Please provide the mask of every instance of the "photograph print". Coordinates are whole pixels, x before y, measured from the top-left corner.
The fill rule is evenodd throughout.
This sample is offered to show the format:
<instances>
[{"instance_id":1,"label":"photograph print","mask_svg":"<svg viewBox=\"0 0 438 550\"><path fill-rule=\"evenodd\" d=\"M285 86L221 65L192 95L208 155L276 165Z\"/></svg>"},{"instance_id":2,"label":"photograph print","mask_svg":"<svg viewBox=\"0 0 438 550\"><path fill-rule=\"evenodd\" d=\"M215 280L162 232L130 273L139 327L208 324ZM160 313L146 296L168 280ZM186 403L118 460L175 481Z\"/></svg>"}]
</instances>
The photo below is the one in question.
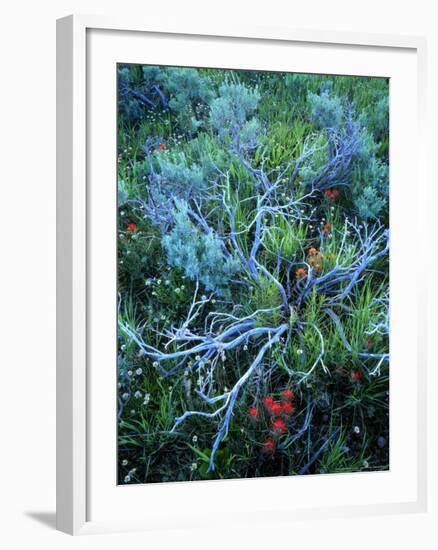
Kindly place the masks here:
<instances>
[{"instance_id":1,"label":"photograph print","mask_svg":"<svg viewBox=\"0 0 438 550\"><path fill-rule=\"evenodd\" d=\"M385 78L203 68L118 64L117 69L117 199L118 203L117 260L118 356L117 367L118 481L119 485L379 471L389 470L389 80Z\"/></svg>"}]
</instances>

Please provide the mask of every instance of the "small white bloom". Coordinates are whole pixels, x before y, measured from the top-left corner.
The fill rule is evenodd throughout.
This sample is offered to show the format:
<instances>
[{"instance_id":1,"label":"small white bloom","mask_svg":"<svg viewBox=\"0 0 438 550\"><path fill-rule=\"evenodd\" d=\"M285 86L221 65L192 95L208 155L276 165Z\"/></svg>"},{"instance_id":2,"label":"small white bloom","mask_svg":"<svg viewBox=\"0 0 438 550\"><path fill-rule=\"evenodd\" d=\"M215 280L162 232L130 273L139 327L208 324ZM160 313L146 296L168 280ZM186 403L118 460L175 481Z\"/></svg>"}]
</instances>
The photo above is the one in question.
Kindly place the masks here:
<instances>
[{"instance_id":1,"label":"small white bloom","mask_svg":"<svg viewBox=\"0 0 438 550\"><path fill-rule=\"evenodd\" d=\"M207 296L206 295L202 295L201 298L202 302L203 301L207 300Z\"/></svg>"},{"instance_id":2,"label":"small white bloom","mask_svg":"<svg viewBox=\"0 0 438 550\"><path fill-rule=\"evenodd\" d=\"M360 434L360 430L359 426L355 426L353 429L354 433L356 434Z\"/></svg>"},{"instance_id":3,"label":"small white bloom","mask_svg":"<svg viewBox=\"0 0 438 550\"><path fill-rule=\"evenodd\" d=\"M153 367L156 368L159 366L159 362L158 361L154 361L153 363Z\"/></svg>"},{"instance_id":4,"label":"small white bloom","mask_svg":"<svg viewBox=\"0 0 438 550\"><path fill-rule=\"evenodd\" d=\"M198 439L197 435L194 435L192 438L192 442L195 443L197 443Z\"/></svg>"},{"instance_id":5,"label":"small white bloom","mask_svg":"<svg viewBox=\"0 0 438 550\"><path fill-rule=\"evenodd\" d=\"M122 465L125 466L128 464L128 460L127 459L123 459L122 461Z\"/></svg>"},{"instance_id":6,"label":"small white bloom","mask_svg":"<svg viewBox=\"0 0 438 550\"><path fill-rule=\"evenodd\" d=\"M148 393L146 394L145 395L143 401L143 405L147 405L149 403L150 399L150 394Z\"/></svg>"},{"instance_id":7,"label":"small white bloom","mask_svg":"<svg viewBox=\"0 0 438 550\"><path fill-rule=\"evenodd\" d=\"M179 294L181 291L181 289L179 288L175 288L175 293Z\"/></svg>"},{"instance_id":8,"label":"small white bloom","mask_svg":"<svg viewBox=\"0 0 438 550\"><path fill-rule=\"evenodd\" d=\"M128 370L127 374L131 377L133 375L133 371L132 370Z\"/></svg>"},{"instance_id":9,"label":"small white bloom","mask_svg":"<svg viewBox=\"0 0 438 550\"><path fill-rule=\"evenodd\" d=\"M142 397L142 395L141 391L137 390L134 395L134 397L138 399Z\"/></svg>"},{"instance_id":10,"label":"small white bloom","mask_svg":"<svg viewBox=\"0 0 438 550\"><path fill-rule=\"evenodd\" d=\"M169 392L172 392L173 388L172 386L169 386L168 389Z\"/></svg>"},{"instance_id":11,"label":"small white bloom","mask_svg":"<svg viewBox=\"0 0 438 550\"><path fill-rule=\"evenodd\" d=\"M137 368L135 372L137 375L141 375L143 371L142 372L142 368Z\"/></svg>"},{"instance_id":12,"label":"small white bloom","mask_svg":"<svg viewBox=\"0 0 438 550\"><path fill-rule=\"evenodd\" d=\"M297 353L298 355L302 355L303 354L303 350L301 349L297 349Z\"/></svg>"},{"instance_id":13,"label":"small white bloom","mask_svg":"<svg viewBox=\"0 0 438 550\"><path fill-rule=\"evenodd\" d=\"M124 479L124 483L128 483L132 480L131 479L130 475L126 475Z\"/></svg>"},{"instance_id":14,"label":"small white bloom","mask_svg":"<svg viewBox=\"0 0 438 550\"><path fill-rule=\"evenodd\" d=\"M129 398L129 394L128 393L124 393L122 396L123 399L126 400Z\"/></svg>"},{"instance_id":15,"label":"small white bloom","mask_svg":"<svg viewBox=\"0 0 438 550\"><path fill-rule=\"evenodd\" d=\"M196 471L198 467L197 463L195 462L191 464L190 468L192 471Z\"/></svg>"}]
</instances>

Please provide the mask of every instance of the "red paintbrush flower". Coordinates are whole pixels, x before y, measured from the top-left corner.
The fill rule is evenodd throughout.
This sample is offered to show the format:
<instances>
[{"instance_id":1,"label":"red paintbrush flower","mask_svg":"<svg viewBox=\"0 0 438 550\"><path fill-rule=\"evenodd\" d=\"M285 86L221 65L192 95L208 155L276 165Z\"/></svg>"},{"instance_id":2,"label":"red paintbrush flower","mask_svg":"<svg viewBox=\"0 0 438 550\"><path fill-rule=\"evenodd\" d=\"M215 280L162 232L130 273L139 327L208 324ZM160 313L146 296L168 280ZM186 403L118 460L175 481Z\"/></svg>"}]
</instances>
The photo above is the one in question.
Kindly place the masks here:
<instances>
[{"instance_id":1,"label":"red paintbrush flower","mask_svg":"<svg viewBox=\"0 0 438 550\"><path fill-rule=\"evenodd\" d=\"M287 427L285 421L280 418L274 421L273 421L271 426L272 430L275 435L280 435L284 434L287 430Z\"/></svg>"},{"instance_id":2,"label":"red paintbrush flower","mask_svg":"<svg viewBox=\"0 0 438 550\"><path fill-rule=\"evenodd\" d=\"M269 413L270 412L272 416L277 417L281 415L283 410L282 407L282 405L278 402L273 402L273 403L269 409Z\"/></svg>"},{"instance_id":3,"label":"red paintbrush flower","mask_svg":"<svg viewBox=\"0 0 438 550\"><path fill-rule=\"evenodd\" d=\"M295 408L291 402L287 401L286 401L282 403L282 414L286 416L290 416L295 412Z\"/></svg>"},{"instance_id":4,"label":"red paintbrush flower","mask_svg":"<svg viewBox=\"0 0 438 550\"><path fill-rule=\"evenodd\" d=\"M161 143L156 147L155 151L156 149L157 152L162 151L167 149L167 147L165 143Z\"/></svg>"},{"instance_id":5,"label":"red paintbrush flower","mask_svg":"<svg viewBox=\"0 0 438 550\"><path fill-rule=\"evenodd\" d=\"M351 373L351 378L353 382L359 382L361 379L361 373L359 371L355 370L354 369Z\"/></svg>"},{"instance_id":6,"label":"red paintbrush flower","mask_svg":"<svg viewBox=\"0 0 438 550\"><path fill-rule=\"evenodd\" d=\"M259 414L257 407L253 406L251 406L248 410L248 415L251 419L256 420L258 420Z\"/></svg>"},{"instance_id":7,"label":"red paintbrush flower","mask_svg":"<svg viewBox=\"0 0 438 550\"><path fill-rule=\"evenodd\" d=\"M276 450L276 442L270 437L268 437L265 441L262 449L264 453L270 454L274 454Z\"/></svg>"},{"instance_id":8,"label":"red paintbrush flower","mask_svg":"<svg viewBox=\"0 0 438 550\"><path fill-rule=\"evenodd\" d=\"M287 401L292 401L293 397L294 399L294 394L293 390L287 388L281 393L282 400Z\"/></svg>"},{"instance_id":9,"label":"red paintbrush flower","mask_svg":"<svg viewBox=\"0 0 438 550\"><path fill-rule=\"evenodd\" d=\"M266 396L262 401L266 408L270 411L272 407L273 403L274 405L274 400L272 396Z\"/></svg>"},{"instance_id":10,"label":"red paintbrush flower","mask_svg":"<svg viewBox=\"0 0 438 550\"><path fill-rule=\"evenodd\" d=\"M129 232L133 232L137 230L138 228L136 224L134 223L129 223L127 227L127 231Z\"/></svg>"}]
</instances>

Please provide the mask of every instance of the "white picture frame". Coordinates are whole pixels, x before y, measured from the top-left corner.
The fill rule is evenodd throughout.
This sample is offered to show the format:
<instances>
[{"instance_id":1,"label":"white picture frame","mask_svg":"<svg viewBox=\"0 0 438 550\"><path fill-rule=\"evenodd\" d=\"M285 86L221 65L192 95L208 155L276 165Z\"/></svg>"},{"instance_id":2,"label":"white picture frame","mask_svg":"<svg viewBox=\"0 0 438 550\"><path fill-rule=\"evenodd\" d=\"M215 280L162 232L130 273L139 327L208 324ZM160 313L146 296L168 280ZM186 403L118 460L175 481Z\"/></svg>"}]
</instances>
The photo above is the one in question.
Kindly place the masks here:
<instances>
[{"instance_id":1,"label":"white picture frame","mask_svg":"<svg viewBox=\"0 0 438 550\"><path fill-rule=\"evenodd\" d=\"M136 20L76 15L58 20L57 29L57 529L73 535L120 530L144 530L167 526L195 525L207 526L217 521L203 514L179 517L173 509L159 511L159 504L148 518L147 508L138 517L119 515L116 507L104 509L98 514L89 515L94 502L111 501L113 490L106 493L102 488L109 478L104 478L93 485L96 472L94 462L92 418L96 421L96 394L93 389L91 366L97 365L90 344L94 338L95 321L90 316L90 306L96 286L89 267L94 265L90 255L95 248L90 231L97 216L89 183L95 175L90 166L90 156L94 150L90 130L93 77L93 53L104 49L109 53L111 41L129 34L136 43L146 37L188 45L197 40L207 43L218 41L230 52L240 44L250 44L258 48L297 45L301 48L335 48L344 51L337 66L328 67L326 72L348 72L355 60L348 51L356 49L373 56L375 67L368 74L379 74L377 59L386 55L408 56L412 63L412 94L407 96L412 117L410 121L417 137L411 159L410 175L416 179L409 201L394 192L391 201L401 215L417 204L412 220L419 220L412 229L413 237L403 233L404 238L424 243L425 181L424 142L426 40L416 37L295 30L282 28L181 28L163 25L159 30ZM426 469L426 344L425 309L426 293L424 275L419 273L415 286L415 298L409 306L396 305L396 312L402 316L408 312L416 316L416 334L411 343L405 343L405 356L415 357L411 383L415 391L408 399L414 406L412 458L406 471L411 477L410 493L399 497L388 483L388 492L381 499L361 501L360 497L341 500L331 507L317 497L318 487L331 477L330 486L336 488L336 476L314 476L310 483L316 499L304 505L281 502L277 508L234 513L236 522L289 517L294 518L424 511L426 507L427 482ZM247 499L254 497L253 490L258 482L263 491L276 489L286 478L266 480L237 480L221 482L199 482L194 489L186 484L159 484L151 487L156 503L184 499L201 508L200 502L213 494L220 503L225 491L232 492L238 504L240 493ZM135 487L118 487L118 496L126 509L128 501L141 502L143 488ZM127 43L121 62L140 62L131 46ZM167 58L180 65L185 53L181 46L179 56L169 51ZM98 445L101 449L114 436L109 426ZM106 36L101 44L91 38L94 30ZM151 55L150 64L165 62ZM115 416L102 421L109 424L115 423ZM301 479L297 491L306 490ZM107 353L116 353L109 342ZM115 397L111 392L105 399L109 402ZM216 48L216 59L223 54ZM111 388L112 379L103 388ZM195 62L187 58L186 66ZM106 147L102 134L102 148ZM394 223L397 230L397 212Z\"/></svg>"}]
</instances>

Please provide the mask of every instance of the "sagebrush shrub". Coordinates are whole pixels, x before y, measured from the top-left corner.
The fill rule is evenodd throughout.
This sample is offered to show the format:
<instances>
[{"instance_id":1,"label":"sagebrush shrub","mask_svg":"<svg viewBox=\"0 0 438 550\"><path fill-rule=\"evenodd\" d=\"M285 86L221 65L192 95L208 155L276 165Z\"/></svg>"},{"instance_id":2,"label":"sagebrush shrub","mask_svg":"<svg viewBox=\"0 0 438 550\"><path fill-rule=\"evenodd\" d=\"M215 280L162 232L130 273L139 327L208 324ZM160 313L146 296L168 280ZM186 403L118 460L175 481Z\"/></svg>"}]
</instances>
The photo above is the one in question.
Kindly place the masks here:
<instances>
[{"instance_id":1,"label":"sagebrush shrub","mask_svg":"<svg viewBox=\"0 0 438 550\"><path fill-rule=\"evenodd\" d=\"M352 175L351 190L352 199L357 213L361 219L367 220L378 216L387 203L389 191L388 178L389 175L388 166L379 159L377 155L377 145L374 141L373 136L363 127L361 134L359 148L354 160L354 166Z\"/></svg>"},{"instance_id":2,"label":"sagebrush shrub","mask_svg":"<svg viewBox=\"0 0 438 550\"><path fill-rule=\"evenodd\" d=\"M320 95L312 93L308 94L312 120L317 129L326 133L315 137L313 141L315 152L304 164L300 173L302 179L307 185L316 182L322 186L321 174L333 178L329 185L345 187L351 199L355 214L365 220L377 217L386 205L388 196L388 167L379 157L377 144L372 133L368 131L369 115L354 116L352 107L347 104L343 105L339 97L332 94L330 90L324 90ZM376 128L377 133L384 132L387 121L387 99L383 98L378 104L380 127ZM338 155L342 161L332 170L327 170L334 155ZM344 158L340 157L345 153Z\"/></svg>"},{"instance_id":3,"label":"sagebrush shrub","mask_svg":"<svg viewBox=\"0 0 438 550\"><path fill-rule=\"evenodd\" d=\"M258 123L250 119L254 113L260 98L260 94L256 88L252 89L241 84L234 84L226 83L219 87L219 96L211 103L210 114L210 122L213 128L218 131L219 135L223 137L228 136L240 136L244 140L254 141L258 130Z\"/></svg>"},{"instance_id":4,"label":"sagebrush shrub","mask_svg":"<svg viewBox=\"0 0 438 550\"><path fill-rule=\"evenodd\" d=\"M192 194L199 195L205 188L205 182L203 168L197 164L188 165L185 154L181 153L172 159L164 158L161 154L158 158L158 162L160 170L160 178L162 184L169 188L169 192L179 197L187 197Z\"/></svg>"},{"instance_id":5,"label":"sagebrush shrub","mask_svg":"<svg viewBox=\"0 0 438 550\"><path fill-rule=\"evenodd\" d=\"M320 95L312 93L308 94L308 100L310 105L312 122L320 129L339 129L344 120L344 110L340 98L327 91L323 91Z\"/></svg>"},{"instance_id":6,"label":"sagebrush shrub","mask_svg":"<svg viewBox=\"0 0 438 550\"><path fill-rule=\"evenodd\" d=\"M173 229L162 240L162 244L166 252L169 265L182 269L189 278L193 280L197 279L204 285L207 290L216 291L220 294L226 294L230 279L239 269L239 263L232 257L225 257L222 242L212 229L205 234L190 221L186 202L180 201L177 205L174 216L175 222Z\"/></svg>"}]
</instances>

